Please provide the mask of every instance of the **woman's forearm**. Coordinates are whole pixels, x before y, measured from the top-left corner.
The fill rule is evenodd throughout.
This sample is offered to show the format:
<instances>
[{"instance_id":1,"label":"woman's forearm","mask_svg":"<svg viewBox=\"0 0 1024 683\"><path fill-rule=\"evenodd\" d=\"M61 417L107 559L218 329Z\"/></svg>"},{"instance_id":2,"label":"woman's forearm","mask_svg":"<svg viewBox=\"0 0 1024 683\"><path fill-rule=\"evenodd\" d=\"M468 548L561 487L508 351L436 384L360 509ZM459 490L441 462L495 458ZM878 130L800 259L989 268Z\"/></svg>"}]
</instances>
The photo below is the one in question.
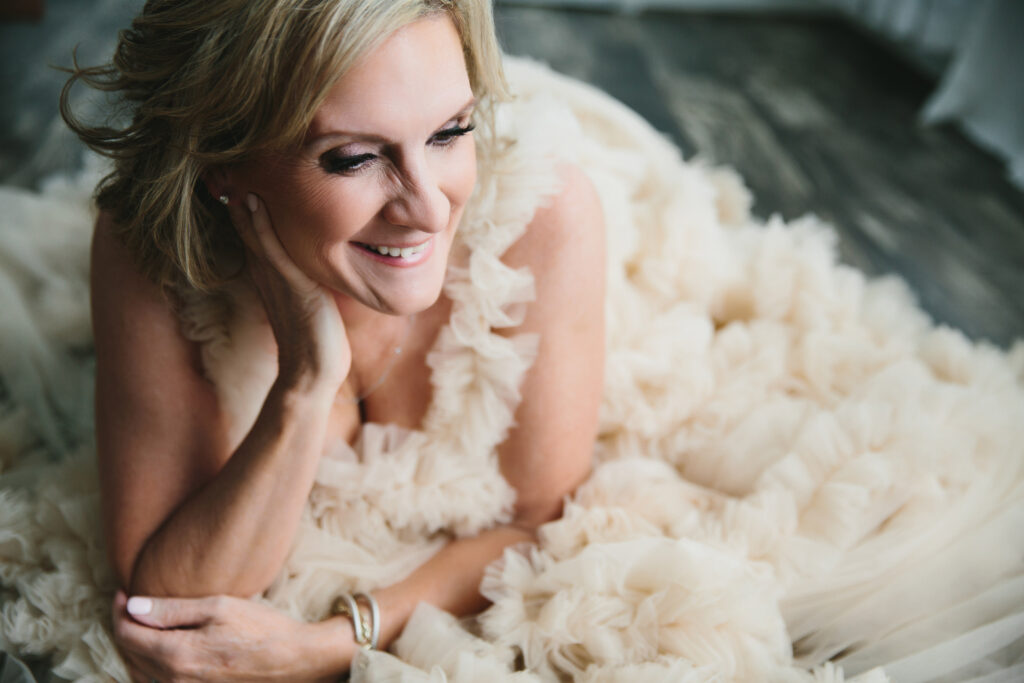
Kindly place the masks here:
<instances>
[{"instance_id":1,"label":"woman's forearm","mask_svg":"<svg viewBox=\"0 0 1024 683\"><path fill-rule=\"evenodd\" d=\"M416 606L421 602L426 602L458 616L479 612L489 604L478 590L486 567L501 556L505 549L518 543L533 543L537 539L534 532L512 526L502 526L483 532L477 536L452 541L433 557L404 580L392 586L374 592L382 611L381 647L385 647L400 634Z\"/></svg>"},{"instance_id":2,"label":"woman's forearm","mask_svg":"<svg viewBox=\"0 0 1024 683\"><path fill-rule=\"evenodd\" d=\"M349 670L358 647L350 620L337 616L318 623L297 622L272 607L250 600L220 596L206 598L137 600L135 606L119 591L114 603L115 635L121 652L129 652L136 667L147 662L173 679L176 672L191 681L196 671L204 672L203 680L282 680L315 683L337 680L338 675ZM382 625L378 647L387 647L404 627L417 603L425 601L459 615L481 610L486 603L477 590L485 568L510 545L534 539L533 533L518 528L506 527L489 530L473 538L453 541L406 579L390 587L373 591L381 607Z\"/></svg>"},{"instance_id":3,"label":"woman's forearm","mask_svg":"<svg viewBox=\"0 0 1024 683\"><path fill-rule=\"evenodd\" d=\"M263 591L276 575L287 554L317 470L331 405L329 393L315 386L300 388L278 381L271 389L252 429L218 474L182 504L145 543L135 562L130 589L133 594L182 597L223 594L247 597Z\"/></svg>"},{"instance_id":4,"label":"woman's forearm","mask_svg":"<svg viewBox=\"0 0 1024 683\"><path fill-rule=\"evenodd\" d=\"M421 602L426 602L458 616L480 612L489 602L478 592L485 568L502 554L507 547L518 543L535 542L535 533L518 527L506 526L486 531L474 537L454 540L404 580L389 587L372 591L381 609L381 629L378 647L383 650L400 634L416 606ZM315 655L337 672L346 671L350 664L351 651L341 645L352 639L352 628L345 617L336 617L317 624L319 636L309 642Z\"/></svg>"}]
</instances>

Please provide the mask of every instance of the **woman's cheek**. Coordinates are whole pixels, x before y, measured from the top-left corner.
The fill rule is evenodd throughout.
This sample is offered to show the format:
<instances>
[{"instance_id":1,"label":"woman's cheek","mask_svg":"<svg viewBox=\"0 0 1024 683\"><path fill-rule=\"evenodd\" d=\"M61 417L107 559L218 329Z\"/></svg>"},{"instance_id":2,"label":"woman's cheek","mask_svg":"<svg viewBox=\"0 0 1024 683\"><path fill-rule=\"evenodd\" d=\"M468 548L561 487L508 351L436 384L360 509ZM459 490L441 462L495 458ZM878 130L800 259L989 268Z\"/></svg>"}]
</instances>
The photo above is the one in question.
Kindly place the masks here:
<instances>
[{"instance_id":1,"label":"woman's cheek","mask_svg":"<svg viewBox=\"0 0 1024 683\"><path fill-rule=\"evenodd\" d=\"M472 140L466 140L456 151L457 160L453 167L453 176L451 182L453 189L450 195L453 205L453 209L461 209L466 204L474 189L477 177L477 168L475 147Z\"/></svg>"},{"instance_id":2,"label":"woman's cheek","mask_svg":"<svg viewBox=\"0 0 1024 683\"><path fill-rule=\"evenodd\" d=\"M285 210L287 214L290 232L307 239L309 244L323 245L352 240L364 228L371 223L379 208L376 198L379 193L375 182L359 182L359 179L348 178L320 184L314 188L299 188L285 200Z\"/></svg>"}]
</instances>

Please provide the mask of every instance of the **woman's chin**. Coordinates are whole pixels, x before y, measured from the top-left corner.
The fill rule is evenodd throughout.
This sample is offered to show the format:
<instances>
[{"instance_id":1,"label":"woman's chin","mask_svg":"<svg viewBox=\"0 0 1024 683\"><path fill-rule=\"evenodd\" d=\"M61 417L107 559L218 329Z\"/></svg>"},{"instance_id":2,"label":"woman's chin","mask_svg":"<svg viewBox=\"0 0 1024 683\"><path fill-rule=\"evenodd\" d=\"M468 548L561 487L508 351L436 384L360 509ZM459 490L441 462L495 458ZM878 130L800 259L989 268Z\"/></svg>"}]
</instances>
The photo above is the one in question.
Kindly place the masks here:
<instances>
[{"instance_id":1,"label":"woman's chin","mask_svg":"<svg viewBox=\"0 0 1024 683\"><path fill-rule=\"evenodd\" d=\"M440 295L440 288L433 296L429 297L418 296L414 299L406 298L386 301L382 302L384 305L376 310L382 313L395 316L409 316L417 314L429 309L436 303Z\"/></svg>"},{"instance_id":2,"label":"woman's chin","mask_svg":"<svg viewBox=\"0 0 1024 683\"><path fill-rule=\"evenodd\" d=\"M360 306L383 314L397 316L407 316L420 313L430 308L439 300L443 287L443 278L436 283L425 283L412 289L412 291L402 291L406 288L368 288L364 290L354 291L350 289L334 290L334 298L343 315L354 306Z\"/></svg>"},{"instance_id":3,"label":"woman's chin","mask_svg":"<svg viewBox=\"0 0 1024 683\"><path fill-rule=\"evenodd\" d=\"M346 265L339 264L333 269L335 274L333 290L340 309L343 314L354 305L360 305L382 314L402 316L412 315L427 310L437 302L443 289L450 245L442 240L435 249L432 240L430 245L410 263L403 263L401 259L387 259L375 254L369 254L360 249L354 255L352 245L345 251L349 259Z\"/></svg>"}]
</instances>

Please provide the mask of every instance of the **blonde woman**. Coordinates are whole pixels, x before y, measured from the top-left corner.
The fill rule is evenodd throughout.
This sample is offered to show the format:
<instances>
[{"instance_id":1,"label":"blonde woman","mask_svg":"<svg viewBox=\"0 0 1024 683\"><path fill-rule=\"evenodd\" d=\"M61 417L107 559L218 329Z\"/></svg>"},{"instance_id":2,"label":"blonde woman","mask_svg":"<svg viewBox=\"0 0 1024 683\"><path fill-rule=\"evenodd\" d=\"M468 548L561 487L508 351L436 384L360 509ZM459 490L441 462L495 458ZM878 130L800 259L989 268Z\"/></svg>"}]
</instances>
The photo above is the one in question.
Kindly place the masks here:
<instances>
[{"instance_id":1,"label":"blonde woman","mask_svg":"<svg viewBox=\"0 0 1024 683\"><path fill-rule=\"evenodd\" d=\"M814 219L763 224L749 214L750 197L733 173L690 162L637 115L593 88L521 60L498 57L488 3L477 0L163 0L150 2L122 40L111 67L78 71L77 78L123 95L130 120L112 129L66 118L85 141L113 159L113 172L100 184L91 269L96 365L96 455L88 446L44 467L18 413L0 416L0 461L17 475L0 480L0 646L23 653L54 653L56 674L83 681L327 680L351 669L353 680L474 681L887 681L882 664L901 682L988 675L1020 678L1024 556L1024 353L1002 353L930 324L899 282L873 281L837 262L835 235ZM78 307L66 300L84 256L73 238L92 229L85 206L95 181L87 176L76 204L67 185L52 185L53 217L0 247L4 264L28 254L27 273L52 273L4 310L55 315L25 339L60 340Z\"/></svg>"},{"instance_id":2,"label":"blonde woman","mask_svg":"<svg viewBox=\"0 0 1024 683\"><path fill-rule=\"evenodd\" d=\"M132 122L123 130L94 129L72 121L84 139L117 163L101 189L92 260L92 304L97 354L96 419L104 517L110 560L129 601L115 604L117 640L135 680L310 680L345 672L357 647L353 620L340 615L309 626L242 599L265 592L282 569L325 451L335 442L355 443L365 422L420 429L432 399L429 353L452 315L453 303L441 290L450 267L470 267L471 250L454 248L477 178L476 145L494 142L473 137L494 99L503 95L503 79L487 1L150 1L120 42L113 71L82 73L95 82L105 77L134 104ZM512 544L531 540L538 525L558 516L562 500L588 473L601 386L603 289L601 213L592 188L579 171L564 166L556 195L500 257L504 267L532 272L536 301L502 335L540 335L511 429L497 448L501 474L517 493L499 523L431 549L424 563L399 581L367 591L379 608L377 647L384 648L400 633L414 606L423 600L462 615L484 606L478 590L483 568ZM276 356L276 374L248 430L238 430L204 366L203 345L182 332L182 309L226 283L255 292ZM153 597L223 596L195 602L152 601Z\"/></svg>"}]
</instances>

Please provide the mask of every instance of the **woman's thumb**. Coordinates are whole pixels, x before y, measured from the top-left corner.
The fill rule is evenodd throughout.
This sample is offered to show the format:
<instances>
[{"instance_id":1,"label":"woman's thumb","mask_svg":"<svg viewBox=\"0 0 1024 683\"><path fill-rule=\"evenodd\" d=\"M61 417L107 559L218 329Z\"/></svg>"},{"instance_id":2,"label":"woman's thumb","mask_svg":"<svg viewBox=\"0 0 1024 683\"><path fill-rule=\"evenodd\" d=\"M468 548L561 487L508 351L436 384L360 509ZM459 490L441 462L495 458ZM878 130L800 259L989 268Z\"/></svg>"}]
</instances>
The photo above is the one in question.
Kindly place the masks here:
<instances>
[{"instance_id":1,"label":"woman's thumb","mask_svg":"<svg viewBox=\"0 0 1024 683\"><path fill-rule=\"evenodd\" d=\"M126 611L138 622L147 626L164 629L202 626L210 621L213 615L207 599L171 598L156 598L140 596L133 596L127 600Z\"/></svg>"}]
</instances>

